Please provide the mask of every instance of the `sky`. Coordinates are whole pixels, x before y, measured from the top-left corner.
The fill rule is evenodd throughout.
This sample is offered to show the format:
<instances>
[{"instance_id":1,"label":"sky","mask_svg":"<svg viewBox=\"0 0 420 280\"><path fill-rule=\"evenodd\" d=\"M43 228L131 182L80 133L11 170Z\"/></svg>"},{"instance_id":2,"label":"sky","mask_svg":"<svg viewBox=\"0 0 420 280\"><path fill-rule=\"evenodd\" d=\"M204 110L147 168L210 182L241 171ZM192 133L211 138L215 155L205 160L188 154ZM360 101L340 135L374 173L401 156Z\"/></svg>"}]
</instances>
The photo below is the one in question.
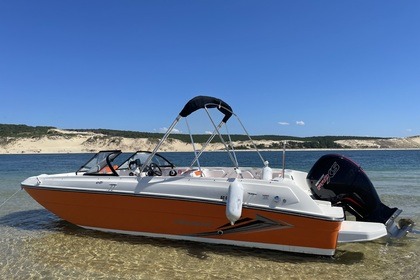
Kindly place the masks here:
<instances>
[{"instance_id":1,"label":"sky","mask_svg":"<svg viewBox=\"0 0 420 280\"><path fill-rule=\"evenodd\" d=\"M349 1L327 0L252 1L246 0L176 0L123 1L37 0L0 0L0 123L51 126L62 128L100 128L152 132L159 132L169 126L188 100L198 95L214 96L223 100L231 106L251 135L275 134L304 137L330 135L392 137L406 137L420 134L420 1L356 0ZM193 133L203 133L209 129L199 126Z\"/></svg>"}]
</instances>

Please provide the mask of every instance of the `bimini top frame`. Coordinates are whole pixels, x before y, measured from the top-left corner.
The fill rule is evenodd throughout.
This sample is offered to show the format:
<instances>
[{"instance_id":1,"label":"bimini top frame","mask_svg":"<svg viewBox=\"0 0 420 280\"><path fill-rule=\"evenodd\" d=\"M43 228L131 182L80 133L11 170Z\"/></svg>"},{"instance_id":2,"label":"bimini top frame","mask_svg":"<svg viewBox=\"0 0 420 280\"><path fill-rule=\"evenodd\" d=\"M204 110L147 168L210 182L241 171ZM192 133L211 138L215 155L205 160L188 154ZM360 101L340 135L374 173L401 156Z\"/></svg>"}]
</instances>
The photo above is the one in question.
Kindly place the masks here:
<instances>
[{"instance_id":1,"label":"bimini top frame","mask_svg":"<svg viewBox=\"0 0 420 280\"><path fill-rule=\"evenodd\" d=\"M232 144L230 148L223 138L220 132L221 127L230 119L232 115L236 117L239 123L255 149L263 163L265 162L261 154L258 150L257 147L248 133L237 115L233 113L232 108L225 102L218 98L206 96L196 96L186 103L186 104L152 152L145 162L143 164L140 170L144 170L161 146L166 140L181 119L181 118L185 118L194 112L200 109L205 109L211 122L214 127L214 131L202 148L198 154L194 148L195 155L195 159L192 161L191 166L195 163L216 135L219 135L221 141L224 145L235 167L239 168L235 153ZM212 108L217 108L224 116L220 123L216 125L208 110ZM193 138L190 130L189 133L192 140ZM231 142L230 136L228 133L229 141ZM194 145L193 140L192 143Z\"/></svg>"}]
</instances>

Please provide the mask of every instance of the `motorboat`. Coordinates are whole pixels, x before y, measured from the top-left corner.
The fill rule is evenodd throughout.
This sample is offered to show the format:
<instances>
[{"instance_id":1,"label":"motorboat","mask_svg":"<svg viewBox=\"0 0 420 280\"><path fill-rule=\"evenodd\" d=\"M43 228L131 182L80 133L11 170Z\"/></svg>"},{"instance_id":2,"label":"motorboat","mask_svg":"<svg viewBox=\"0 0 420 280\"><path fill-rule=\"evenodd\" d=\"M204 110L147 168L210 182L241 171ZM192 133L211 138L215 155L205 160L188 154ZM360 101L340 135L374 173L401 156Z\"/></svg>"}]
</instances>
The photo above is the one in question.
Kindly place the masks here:
<instances>
[{"instance_id":1,"label":"motorboat","mask_svg":"<svg viewBox=\"0 0 420 280\"><path fill-rule=\"evenodd\" d=\"M188 101L152 151L139 151L127 154L119 150L100 151L74 172L50 175L44 174L27 178L20 185L37 202L60 218L83 228L115 233L267 249L330 256L334 255L339 243L370 241L386 236L401 237L413 230L414 223L408 219L397 219L402 210L383 205L372 183L360 166L342 155L330 154L321 157L308 172L283 168L272 168L264 158L240 120L227 103L217 98L206 96L198 96ZM204 111L213 130L206 142L199 145L194 140L194 134L189 130L192 147L191 165L177 166L158 151L180 121L194 115L198 110ZM241 167L229 133L221 132L231 119L236 119L261 162ZM216 141L222 143L232 166L204 166L200 160L210 143Z\"/></svg>"}]
</instances>

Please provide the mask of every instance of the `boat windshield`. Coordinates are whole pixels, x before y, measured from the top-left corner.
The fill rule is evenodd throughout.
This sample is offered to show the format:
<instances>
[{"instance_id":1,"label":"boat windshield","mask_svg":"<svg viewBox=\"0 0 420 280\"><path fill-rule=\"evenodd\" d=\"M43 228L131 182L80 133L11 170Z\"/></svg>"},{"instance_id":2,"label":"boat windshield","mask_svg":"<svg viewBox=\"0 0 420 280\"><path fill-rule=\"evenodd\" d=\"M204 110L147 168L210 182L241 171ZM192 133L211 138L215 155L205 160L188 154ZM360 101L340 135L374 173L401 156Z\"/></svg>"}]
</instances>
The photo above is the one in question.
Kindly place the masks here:
<instances>
[{"instance_id":1,"label":"boat windshield","mask_svg":"<svg viewBox=\"0 0 420 280\"><path fill-rule=\"evenodd\" d=\"M134 163L139 167L147 160L151 153L152 152L146 151L137 151L137 152L128 157L128 159L121 164L118 168L120 170L131 169L130 164ZM159 166L160 167L169 167L173 168L174 166L175 165L161 155L156 153L152 159L151 158L151 163L153 163Z\"/></svg>"},{"instance_id":2,"label":"boat windshield","mask_svg":"<svg viewBox=\"0 0 420 280\"><path fill-rule=\"evenodd\" d=\"M94 175L101 173L106 174L110 173L116 175L115 169L112 164L112 163L117 156L121 154L121 150L112 150L110 151L101 151L96 154L86 163L82 166L80 168L76 173L84 173L85 175L96 174Z\"/></svg>"}]
</instances>

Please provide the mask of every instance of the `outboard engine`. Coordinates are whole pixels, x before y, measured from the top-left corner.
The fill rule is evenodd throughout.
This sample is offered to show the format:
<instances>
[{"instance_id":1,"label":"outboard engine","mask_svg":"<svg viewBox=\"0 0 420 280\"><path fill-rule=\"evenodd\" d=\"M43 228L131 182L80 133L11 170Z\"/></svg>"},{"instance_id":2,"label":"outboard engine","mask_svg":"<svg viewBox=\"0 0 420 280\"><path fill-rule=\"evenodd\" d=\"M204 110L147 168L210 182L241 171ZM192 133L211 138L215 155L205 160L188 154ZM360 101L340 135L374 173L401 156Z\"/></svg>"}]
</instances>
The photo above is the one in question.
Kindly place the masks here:
<instances>
[{"instance_id":1,"label":"outboard engine","mask_svg":"<svg viewBox=\"0 0 420 280\"><path fill-rule=\"evenodd\" d=\"M316 199L329 201L334 205L341 206L348 212L354 215L358 221L377 222L385 224L390 235L396 236L403 235L412 230L414 223L409 220L409 227L406 226L406 219L404 222L404 229L394 224L394 220L402 211L397 208L390 208L382 203L373 185L361 167L351 160L343 156L334 154L329 154L321 157L314 165L308 173L307 178L310 182L312 193Z\"/></svg>"},{"instance_id":2,"label":"outboard engine","mask_svg":"<svg viewBox=\"0 0 420 280\"><path fill-rule=\"evenodd\" d=\"M373 185L362 168L348 158L338 155L330 154L321 157L314 165L306 178L310 180L312 192L317 199L330 201L332 204L343 206L349 212L355 216L357 220L364 221L385 223L398 208L390 208L382 203Z\"/></svg>"}]
</instances>

